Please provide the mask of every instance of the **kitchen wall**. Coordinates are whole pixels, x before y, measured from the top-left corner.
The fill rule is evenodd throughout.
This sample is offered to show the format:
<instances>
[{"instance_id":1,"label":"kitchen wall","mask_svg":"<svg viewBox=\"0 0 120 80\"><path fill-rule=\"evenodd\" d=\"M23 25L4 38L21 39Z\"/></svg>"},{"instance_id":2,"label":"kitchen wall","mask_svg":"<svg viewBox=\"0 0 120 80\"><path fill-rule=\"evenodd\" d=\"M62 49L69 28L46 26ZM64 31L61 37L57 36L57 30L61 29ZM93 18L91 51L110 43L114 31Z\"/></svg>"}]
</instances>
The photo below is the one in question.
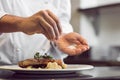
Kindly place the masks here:
<instances>
[{"instance_id":1,"label":"kitchen wall","mask_svg":"<svg viewBox=\"0 0 120 80\"><path fill-rule=\"evenodd\" d=\"M110 60L111 55L110 51L111 47L117 46L120 47L120 6L116 7L112 7L108 8L100 9L97 15L94 15L94 13L91 17L91 15L87 15L83 13L79 13L76 11L78 7L81 7L82 9L90 7L93 7L106 4L116 3L120 3L120 0L91 0L93 1L85 0L71 0L72 2L72 13L71 24L73 25L74 29L75 32L79 32L82 35L88 40L89 44L89 45L93 47L92 54L92 58L95 59L103 59ZM114 54L116 54L116 58L117 57L119 53L120 55L120 51ZM96 27L93 23L93 22L96 23ZM80 3L82 3L85 5L80 5ZM83 6L86 5L86 7Z\"/></svg>"},{"instance_id":2,"label":"kitchen wall","mask_svg":"<svg viewBox=\"0 0 120 80\"><path fill-rule=\"evenodd\" d=\"M113 47L117 46L120 47L120 6L118 7L114 7L105 9L101 9L100 11L99 20L99 35L97 37L97 43L98 41L97 45L93 45L95 46L94 51L93 53L93 57L96 57L97 59L98 55L99 53L100 54L99 56L106 58L108 58L109 61L109 59L113 59L112 57L113 53L116 57L113 58L115 59L120 55L120 51L111 53L110 50L114 48L110 48ZM98 50L95 49L97 46L98 48ZM96 55L96 56L94 55L95 53ZM96 54L97 52L98 54Z\"/></svg>"},{"instance_id":3,"label":"kitchen wall","mask_svg":"<svg viewBox=\"0 0 120 80\"><path fill-rule=\"evenodd\" d=\"M80 7L82 8L82 9L95 7L104 5L109 4L111 4L120 3L120 0L80 0ZM78 1L79 1L79 0L78 0Z\"/></svg>"}]
</instances>

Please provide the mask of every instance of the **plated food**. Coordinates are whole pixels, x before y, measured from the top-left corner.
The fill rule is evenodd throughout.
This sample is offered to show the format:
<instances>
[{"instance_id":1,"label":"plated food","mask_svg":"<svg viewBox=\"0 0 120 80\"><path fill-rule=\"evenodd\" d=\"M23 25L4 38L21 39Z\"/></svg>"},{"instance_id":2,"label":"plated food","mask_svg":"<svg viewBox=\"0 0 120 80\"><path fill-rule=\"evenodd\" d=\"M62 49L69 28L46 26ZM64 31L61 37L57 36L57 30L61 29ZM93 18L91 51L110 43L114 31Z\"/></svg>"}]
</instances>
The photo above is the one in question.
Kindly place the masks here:
<instances>
[{"instance_id":1,"label":"plated food","mask_svg":"<svg viewBox=\"0 0 120 80\"><path fill-rule=\"evenodd\" d=\"M53 56L52 58L49 54L48 56L45 52L45 55L39 55L38 51L34 56L34 58L30 59L22 60L24 61L19 61L18 64L21 68L26 68L30 69L34 68L39 69L63 69L67 68L67 65L63 63L63 61L59 59L53 59Z\"/></svg>"}]
</instances>

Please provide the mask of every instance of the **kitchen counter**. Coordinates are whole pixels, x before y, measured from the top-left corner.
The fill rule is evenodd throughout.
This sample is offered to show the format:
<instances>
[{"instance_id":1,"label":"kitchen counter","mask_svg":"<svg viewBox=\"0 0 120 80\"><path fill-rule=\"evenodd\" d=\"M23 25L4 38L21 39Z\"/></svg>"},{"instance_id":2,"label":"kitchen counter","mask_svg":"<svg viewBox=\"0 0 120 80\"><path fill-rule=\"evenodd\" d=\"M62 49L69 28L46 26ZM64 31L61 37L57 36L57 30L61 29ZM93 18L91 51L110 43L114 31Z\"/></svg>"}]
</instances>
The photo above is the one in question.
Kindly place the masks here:
<instances>
[{"instance_id":1,"label":"kitchen counter","mask_svg":"<svg viewBox=\"0 0 120 80\"><path fill-rule=\"evenodd\" d=\"M65 63L68 64L87 64L95 66L120 66L120 61L114 61L110 60L112 61L108 60L103 60L105 59L101 60L103 59L99 60L95 60L88 58L90 57L86 57L80 56L82 57L77 56L73 57L75 56L70 56L65 59L64 60ZM71 59L72 59L72 60L71 61Z\"/></svg>"},{"instance_id":2,"label":"kitchen counter","mask_svg":"<svg viewBox=\"0 0 120 80\"><path fill-rule=\"evenodd\" d=\"M71 73L67 74L69 73L61 74L52 75L48 74L49 75L41 74L43 75L37 74L39 75L35 74L37 75L33 74L17 74L11 71L0 70L0 80L24 80L22 79L27 80L77 80L75 79L80 80L120 80L120 68L119 66L109 67L106 66L102 67L96 67L92 69L88 70L84 70L76 73Z\"/></svg>"}]
</instances>

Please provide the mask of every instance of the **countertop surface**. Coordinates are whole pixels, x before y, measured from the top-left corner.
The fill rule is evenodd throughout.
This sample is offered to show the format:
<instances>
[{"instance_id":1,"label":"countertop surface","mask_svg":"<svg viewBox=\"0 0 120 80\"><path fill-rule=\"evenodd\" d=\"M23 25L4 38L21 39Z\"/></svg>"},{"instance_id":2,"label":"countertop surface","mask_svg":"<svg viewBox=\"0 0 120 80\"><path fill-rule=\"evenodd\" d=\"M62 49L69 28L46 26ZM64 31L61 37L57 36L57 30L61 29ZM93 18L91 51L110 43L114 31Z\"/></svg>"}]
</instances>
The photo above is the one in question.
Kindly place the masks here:
<instances>
[{"instance_id":1,"label":"countertop surface","mask_svg":"<svg viewBox=\"0 0 120 80\"><path fill-rule=\"evenodd\" d=\"M44 75L46 74L39 75L41 74L18 74L14 72L5 70L0 70L0 80L120 80L120 66L116 66L112 67L105 66L103 67L98 67L92 68L94 69L80 71L76 73L71 73L67 74L69 73L63 74L53 74L55 75L50 74Z\"/></svg>"}]
</instances>

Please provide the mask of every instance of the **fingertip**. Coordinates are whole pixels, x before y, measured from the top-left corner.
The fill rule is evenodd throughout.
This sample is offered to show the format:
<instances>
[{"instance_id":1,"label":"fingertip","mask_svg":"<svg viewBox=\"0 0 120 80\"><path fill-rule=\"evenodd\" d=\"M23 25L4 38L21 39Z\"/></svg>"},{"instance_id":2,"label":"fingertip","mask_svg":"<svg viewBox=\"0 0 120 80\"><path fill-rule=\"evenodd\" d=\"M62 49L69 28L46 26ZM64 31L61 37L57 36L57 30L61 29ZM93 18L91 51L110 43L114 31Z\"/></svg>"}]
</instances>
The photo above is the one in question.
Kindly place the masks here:
<instances>
[{"instance_id":1,"label":"fingertip","mask_svg":"<svg viewBox=\"0 0 120 80\"><path fill-rule=\"evenodd\" d=\"M88 46L86 46L86 50L90 49L90 47Z\"/></svg>"},{"instance_id":2,"label":"fingertip","mask_svg":"<svg viewBox=\"0 0 120 80\"><path fill-rule=\"evenodd\" d=\"M89 46L84 46L83 49L83 51L85 51L89 49Z\"/></svg>"},{"instance_id":3,"label":"fingertip","mask_svg":"<svg viewBox=\"0 0 120 80\"><path fill-rule=\"evenodd\" d=\"M84 45L88 45L88 43L85 39L83 42Z\"/></svg>"},{"instance_id":4,"label":"fingertip","mask_svg":"<svg viewBox=\"0 0 120 80\"><path fill-rule=\"evenodd\" d=\"M86 47L89 49L90 49L90 46Z\"/></svg>"}]
</instances>

